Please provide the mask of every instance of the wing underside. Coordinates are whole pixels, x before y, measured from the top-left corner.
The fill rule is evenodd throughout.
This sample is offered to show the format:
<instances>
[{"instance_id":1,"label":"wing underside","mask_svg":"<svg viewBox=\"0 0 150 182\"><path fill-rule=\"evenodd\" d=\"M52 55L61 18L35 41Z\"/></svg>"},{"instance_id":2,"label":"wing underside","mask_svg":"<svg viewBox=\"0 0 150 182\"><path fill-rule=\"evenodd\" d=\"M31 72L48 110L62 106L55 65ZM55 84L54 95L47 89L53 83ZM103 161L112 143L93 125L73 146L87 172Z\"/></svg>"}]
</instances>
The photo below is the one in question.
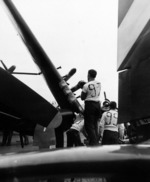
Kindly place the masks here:
<instances>
[{"instance_id":1,"label":"wing underside","mask_svg":"<svg viewBox=\"0 0 150 182\"><path fill-rule=\"evenodd\" d=\"M3 116L4 120L4 124L5 126L5 121L6 119L10 126L17 128L19 125L29 127L27 126L31 126L33 127L37 124L38 124L46 128L49 124L51 122L58 112L58 110L42 97L26 85L6 71L1 68L0 69L0 83L1 87L0 92L0 115Z\"/></svg>"}]
</instances>

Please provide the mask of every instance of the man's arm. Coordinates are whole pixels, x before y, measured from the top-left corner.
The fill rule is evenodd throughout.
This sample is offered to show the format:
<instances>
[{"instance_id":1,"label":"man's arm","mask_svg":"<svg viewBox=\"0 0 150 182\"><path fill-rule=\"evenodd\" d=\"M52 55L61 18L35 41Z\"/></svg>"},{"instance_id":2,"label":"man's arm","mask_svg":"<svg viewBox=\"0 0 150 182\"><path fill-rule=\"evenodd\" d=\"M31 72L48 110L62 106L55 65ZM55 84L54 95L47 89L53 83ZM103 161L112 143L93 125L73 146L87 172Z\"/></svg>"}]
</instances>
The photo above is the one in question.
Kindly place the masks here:
<instances>
[{"instance_id":1,"label":"man's arm","mask_svg":"<svg viewBox=\"0 0 150 182\"><path fill-rule=\"evenodd\" d=\"M122 140L124 139L124 132L125 128L123 123L119 124L118 125L119 138Z\"/></svg>"},{"instance_id":2,"label":"man's arm","mask_svg":"<svg viewBox=\"0 0 150 182\"><path fill-rule=\"evenodd\" d=\"M102 118L100 120L99 126L99 130L101 138L103 137L104 127L105 120L104 119L105 117L103 112Z\"/></svg>"}]
</instances>

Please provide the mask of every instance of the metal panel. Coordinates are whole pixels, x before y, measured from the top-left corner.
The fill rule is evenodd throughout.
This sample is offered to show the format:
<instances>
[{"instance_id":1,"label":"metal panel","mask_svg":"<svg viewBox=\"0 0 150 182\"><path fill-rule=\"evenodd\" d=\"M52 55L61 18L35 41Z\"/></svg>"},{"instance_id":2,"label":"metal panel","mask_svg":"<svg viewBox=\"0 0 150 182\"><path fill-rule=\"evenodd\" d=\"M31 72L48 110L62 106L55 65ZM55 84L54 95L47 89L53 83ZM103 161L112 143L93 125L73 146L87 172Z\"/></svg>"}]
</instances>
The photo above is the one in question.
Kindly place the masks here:
<instances>
[{"instance_id":1,"label":"metal panel","mask_svg":"<svg viewBox=\"0 0 150 182\"><path fill-rule=\"evenodd\" d=\"M1 68L0 69L0 83L1 87L0 92L0 103L5 106L5 110L7 113L7 109L8 107L8 114L11 110L11 114L15 114L14 115L19 117L22 119L41 124L41 125L46 127L58 112L56 108L55 108L41 96L31 89L26 85L10 74L6 71Z\"/></svg>"},{"instance_id":2,"label":"metal panel","mask_svg":"<svg viewBox=\"0 0 150 182\"><path fill-rule=\"evenodd\" d=\"M146 118L150 117L150 68L150 58L148 57L147 59L138 61L136 66L126 71L119 74L119 116L118 121L119 123L123 122L127 122L139 119Z\"/></svg>"}]
</instances>

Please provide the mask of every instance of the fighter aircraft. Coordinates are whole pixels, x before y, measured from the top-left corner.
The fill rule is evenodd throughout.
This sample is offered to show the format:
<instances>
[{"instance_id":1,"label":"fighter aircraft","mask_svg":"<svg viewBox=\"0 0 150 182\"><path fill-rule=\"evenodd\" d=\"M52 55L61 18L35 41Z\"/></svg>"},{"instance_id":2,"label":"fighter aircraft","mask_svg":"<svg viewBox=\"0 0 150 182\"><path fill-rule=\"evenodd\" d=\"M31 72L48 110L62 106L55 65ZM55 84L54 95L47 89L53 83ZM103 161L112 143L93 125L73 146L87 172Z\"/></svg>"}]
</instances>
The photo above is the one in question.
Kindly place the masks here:
<instances>
[{"instance_id":1,"label":"fighter aircraft","mask_svg":"<svg viewBox=\"0 0 150 182\"><path fill-rule=\"evenodd\" d=\"M59 106L59 110L52 105L29 87L13 76L13 74L26 74L22 73L15 72L15 65L8 69L5 64L1 61L5 69L0 68L0 80L1 84L0 99L1 112L0 113L1 117L2 129L9 126L9 128L24 134L33 135L38 134L40 129L41 133L40 139L42 137L42 133L48 132L48 128L57 128L55 132L56 134L56 140L60 141L61 136L59 136L63 133L64 127L66 129L70 126L73 121L74 116L74 112L79 113L83 113L83 109L82 107L69 87L67 82L70 78L76 71L75 67L69 73L64 76L61 76L56 68L41 46L24 20L14 5L12 1L7 0L1 2L3 6L7 9L15 26L20 35L20 36L31 54L34 61L38 66L40 71L41 72L37 74L42 74L46 81L49 88L56 100ZM57 144L62 146L62 140L61 143L57 142ZM29 74L34 74L32 73L26 73Z\"/></svg>"},{"instance_id":2,"label":"fighter aircraft","mask_svg":"<svg viewBox=\"0 0 150 182\"><path fill-rule=\"evenodd\" d=\"M124 122L130 124L130 135L135 139L134 141L136 144L140 140L144 140L150 137L149 131L150 129L150 94L149 96L150 90L149 61L150 54L149 50L150 46L150 12L149 14L150 6L150 2L147 0L142 1L136 0L135 1L131 0L126 1L120 0L119 3L119 10L118 33L118 61L119 83L119 117L118 119L120 123Z\"/></svg>"},{"instance_id":3,"label":"fighter aircraft","mask_svg":"<svg viewBox=\"0 0 150 182\"><path fill-rule=\"evenodd\" d=\"M149 145L128 145L89 147L82 147L78 148L39 152L35 152L24 154L19 154L0 156L0 174L1 180L14 181L28 180L33 181L65 181L85 181L85 178L88 178L87 181L103 181L107 182L132 181L149 181L149 166L150 158ZM144 90L148 91L149 76L148 77L149 69L149 61L146 59L149 54L149 28L148 30L150 6L149 0L145 0L123 1L121 2L127 4L127 8L122 17L122 22L119 23L119 48L125 53L121 53L122 58L118 57L118 61L119 81L119 122L127 122L129 121L134 122L134 120L149 117L149 105L146 101L148 95L147 91L146 97ZM133 23L138 23L138 18L142 18L139 22L143 24L135 38L130 46L125 46L125 44L128 40L125 35L130 36L132 28L137 30L137 28ZM5 5L11 10L12 15L14 14L16 18L18 14L14 13L14 5L8 0L4 0ZM39 61L42 73L46 75L47 83L51 85L48 81L47 72L40 61ZM76 104L74 107L67 101L67 108L73 107L75 111L79 110ZM132 24L134 26L129 29L130 34L127 31L128 26ZM146 13L146 21L141 15ZM22 19L21 21L17 18L21 27L25 24L21 25ZM55 69L54 75L59 77ZM139 12L139 17L135 17ZM126 23L125 20L126 18L129 18ZM120 34L124 29L124 34ZM62 91L59 87L60 93L62 93ZM124 49L128 47L128 51ZM119 8L122 6L119 3ZM144 7L140 6L144 4ZM136 21L133 21L134 17ZM137 104L143 104L138 106ZM144 110L142 107L144 104ZM125 42L122 39L126 40ZM143 101L144 96L144 103Z\"/></svg>"}]
</instances>

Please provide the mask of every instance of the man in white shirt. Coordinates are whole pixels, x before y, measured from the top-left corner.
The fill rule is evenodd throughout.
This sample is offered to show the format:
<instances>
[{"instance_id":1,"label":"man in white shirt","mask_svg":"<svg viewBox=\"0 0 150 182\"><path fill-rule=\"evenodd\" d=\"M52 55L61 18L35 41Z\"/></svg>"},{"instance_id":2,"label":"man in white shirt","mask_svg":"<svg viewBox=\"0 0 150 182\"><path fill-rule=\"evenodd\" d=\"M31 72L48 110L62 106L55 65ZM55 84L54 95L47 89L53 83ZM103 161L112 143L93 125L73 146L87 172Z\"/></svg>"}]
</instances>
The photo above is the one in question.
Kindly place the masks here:
<instances>
[{"instance_id":1,"label":"man in white shirt","mask_svg":"<svg viewBox=\"0 0 150 182\"><path fill-rule=\"evenodd\" d=\"M84 130L84 119L82 115L80 114L79 114L76 119L74 123L72 125L69 130L66 131L67 139L67 147L79 146L83 146L84 145L81 140L80 133L81 131L86 138L86 134Z\"/></svg>"},{"instance_id":2,"label":"man in white shirt","mask_svg":"<svg viewBox=\"0 0 150 182\"><path fill-rule=\"evenodd\" d=\"M84 100L85 102L84 119L85 125L85 129L88 135L89 144L90 146L94 146L98 144L98 119L100 118L101 114L100 101L99 96L100 98L101 84L100 82L95 80L97 73L95 70L92 69L88 71L88 82L83 86L81 94L81 100Z\"/></svg>"},{"instance_id":3,"label":"man in white shirt","mask_svg":"<svg viewBox=\"0 0 150 182\"><path fill-rule=\"evenodd\" d=\"M112 101L111 103L110 101L109 107L110 105L110 110L103 113L102 117L100 121L101 130L102 134L101 132L102 140L102 145L107 144L105 145L112 144L119 144L119 134L121 137L123 126L122 124L118 124L118 113L117 109L116 102Z\"/></svg>"}]
</instances>

